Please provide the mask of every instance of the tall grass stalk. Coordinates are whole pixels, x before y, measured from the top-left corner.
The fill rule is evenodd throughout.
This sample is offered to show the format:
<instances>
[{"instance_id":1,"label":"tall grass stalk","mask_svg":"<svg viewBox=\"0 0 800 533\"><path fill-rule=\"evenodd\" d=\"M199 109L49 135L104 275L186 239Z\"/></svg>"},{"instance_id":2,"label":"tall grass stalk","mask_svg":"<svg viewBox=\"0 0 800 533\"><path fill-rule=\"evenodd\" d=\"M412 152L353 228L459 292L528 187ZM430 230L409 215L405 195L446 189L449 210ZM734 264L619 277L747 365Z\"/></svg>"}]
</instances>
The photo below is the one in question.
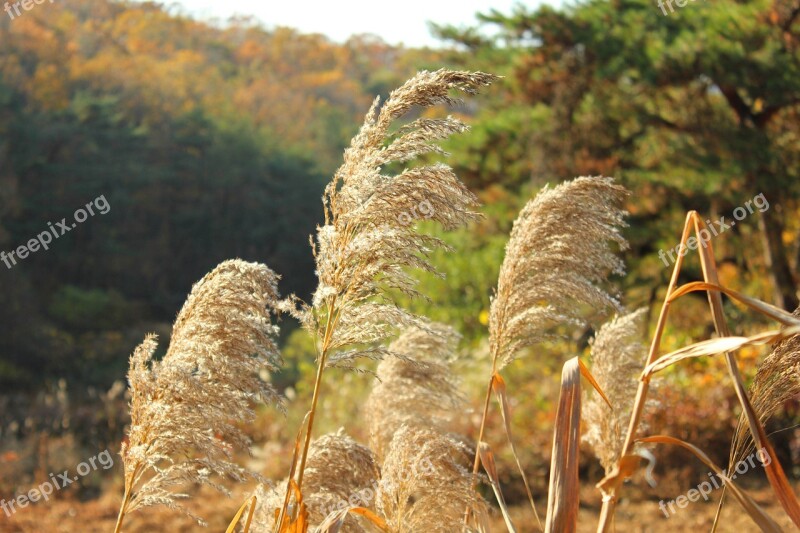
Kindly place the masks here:
<instances>
[{"instance_id":1,"label":"tall grass stalk","mask_svg":"<svg viewBox=\"0 0 800 533\"><path fill-rule=\"evenodd\" d=\"M291 468L296 472L298 490L302 490L303 479L326 367L352 368L363 358L380 359L392 353L381 345L400 327L426 328L426 320L392 304L389 296L394 290L413 296L422 296L416 289L416 280L406 272L409 267L435 272L427 257L433 248L446 246L441 240L420 233L408 220L425 201L425 216L449 230L460 227L477 218L477 200L446 165L436 164L407 168L398 174L385 174L381 170L393 163L404 163L429 153L443 153L435 142L468 129L461 121L451 117L440 119L420 118L396 130L392 130L393 123L414 109L456 103L450 93L457 91L473 94L496 79L490 74L440 70L435 72L421 72L391 93L383 105L376 99L362 127L345 152L343 165L336 172L323 197L325 224L318 228L313 247L319 282L310 305L298 301L284 308L298 318L304 327L317 341L317 368L307 426L298 460Z\"/></svg>"},{"instance_id":2,"label":"tall grass stalk","mask_svg":"<svg viewBox=\"0 0 800 533\"><path fill-rule=\"evenodd\" d=\"M621 203L628 192L610 178L596 177L581 177L550 189L546 187L524 207L513 226L490 309L489 328L491 367L478 436L478 446L483 442L492 391L501 379L499 375L503 368L515 360L521 350L554 336L554 329L560 325L584 323L587 309L595 313L610 308L619 309L619 302L604 288L609 273L623 274L624 265L610 245L612 241L621 249L628 245L620 233L625 221ZM531 491L517 458L517 464L525 484L529 500L538 521ZM481 455L476 451L473 463L473 473L477 475ZM511 437L507 430L507 438L515 456ZM464 523L470 518L467 511Z\"/></svg>"},{"instance_id":3,"label":"tall grass stalk","mask_svg":"<svg viewBox=\"0 0 800 533\"><path fill-rule=\"evenodd\" d=\"M651 364L657 357L665 327L671 301L669 297L677 286L679 273L685 256L679 254L672 273L665 297L647 355L646 365ZM636 434L640 423L646 402L650 384L650 378L645 378L640 380L637 390L624 442L620 455L621 459L632 453ZM598 532L608 531L612 526L617 500L617 495L615 491L608 494L604 494L598 526ZM685 243L689 236L691 229L692 214L690 213L687 217L680 243Z\"/></svg>"}]
</instances>

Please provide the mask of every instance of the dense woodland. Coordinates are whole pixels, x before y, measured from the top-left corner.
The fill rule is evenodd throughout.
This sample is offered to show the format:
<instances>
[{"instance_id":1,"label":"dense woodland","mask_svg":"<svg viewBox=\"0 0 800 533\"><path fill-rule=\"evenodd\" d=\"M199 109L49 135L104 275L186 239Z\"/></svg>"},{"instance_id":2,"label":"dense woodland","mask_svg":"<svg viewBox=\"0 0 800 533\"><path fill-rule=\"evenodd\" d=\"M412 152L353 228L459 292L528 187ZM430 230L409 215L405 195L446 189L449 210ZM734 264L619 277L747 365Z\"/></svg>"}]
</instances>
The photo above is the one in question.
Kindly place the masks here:
<instances>
[{"instance_id":1,"label":"dense woodland","mask_svg":"<svg viewBox=\"0 0 800 533\"><path fill-rule=\"evenodd\" d=\"M4 387L38 388L55 377L106 386L123 372L127 354L142 332L172 320L192 282L226 257L263 261L285 276L281 289L306 296L314 275L307 239L321 216L319 196L374 95L383 95L417 69L456 66L494 71L506 79L475 104L454 111L472 116L473 131L450 145L456 170L487 204L487 219L459 245L476 251L468 260L441 256L442 268L453 273L431 314L456 321L467 337L477 335L510 217L535 186L579 175L611 174L637 192L630 205L634 262L624 284L634 302L651 302L654 295L636 293L644 281L663 282L668 274L656 252L671 247L684 212L695 208L714 220L762 192L772 208L732 231L718 244L726 271L742 285L790 310L797 306L798 224L796 214L800 180L800 59L796 5L788 1L726 2L687 8L666 17L645 1L590 2L573 9L481 14L471 30L436 26L445 48L437 51L398 49L366 34L340 44L285 28L265 29L248 20L235 20L221 28L195 21L158 4L78 0L47 5L0 24L0 248L10 251L99 195L106 195L111 213L91 220L12 269L0 268L0 380Z\"/></svg>"},{"instance_id":2,"label":"dense woodland","mask_svg":"<svg viewBox=\"0 0 800 533\"><path fill-rule=\"evenodd\" d=\"M416 53L391 48L372 36L355 37L342 45L284 28L267 31L243 19L221 29L183 17L155 4L129 4L94 0L49 4L16 19L0 21L0 195L0 249L12 250L101 194L112 206L108 215L90 220L56 242L49 252L34 254L12 269L2 268L0 283L4 303L0 323L0 379L4 387L39 387L56 376L68 376L70 381L107 385L122 375L132 340L161 322L170 323L192 283L225 258L236 257L266 262L286 275L284 291L308 294L314 266L306 241L321 215L319 200L323 186L375 94L381 94L414 69Z\"/></svg>"}]
</instances>

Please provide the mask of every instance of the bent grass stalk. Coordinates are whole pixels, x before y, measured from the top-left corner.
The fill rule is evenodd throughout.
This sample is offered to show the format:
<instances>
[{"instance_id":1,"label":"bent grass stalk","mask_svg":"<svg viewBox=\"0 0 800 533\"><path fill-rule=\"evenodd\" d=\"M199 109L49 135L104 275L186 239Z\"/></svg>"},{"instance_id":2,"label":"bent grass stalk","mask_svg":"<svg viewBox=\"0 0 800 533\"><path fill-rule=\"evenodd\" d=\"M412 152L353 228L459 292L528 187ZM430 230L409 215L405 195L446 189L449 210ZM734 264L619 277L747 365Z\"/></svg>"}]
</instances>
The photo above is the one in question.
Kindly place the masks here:
<instances>
[{"instance_id":1,"label":"bent grass stalk","mask_svg":"<svg viewBox=\"0 0 800 533\"><path fill-rule=\"evenodd\" d=\"M656 361L670 306L673 301L694 290L707 290L709 304L717 335L721 337L729 337L730 333L722 309L721 292L733 297L742 295L720 286L711 243L707 242L707 247L698 247L705 283L692 283L677 289L677 281L682 265L683 256L679 254L667 291L648 355L646 369L653 368ZM773 460L765 468L770 485L785 511L796 525L800 525L800 505L791 487L749 399L733 352L725 351L726 364L743 411L754 439ZM603 493L603 502L597 532L606 532L613 528L613 520L618 496L617 492L623 480L636 470L636 462L632 460L637 430L641 420L653 371L647 371L642 374L621 458L614 471L597 485ZM746 297L740 301L770 317L782 321L794 322L794 317L773 307ZM704 222L695 211L690 211L687 215L679 247L685 245L693 228L698 236L701 230L707 228ZM746 508L753 518L757 518Z\"/></svg>"},{"instance_id":2,"label":"bent grass stalk","mask_svg":"<svg viewBox=\"0 0 800 533\"><path fill-rule=\"evenodd\" d=\"M324 371L332 333L338 319L335 306L337 296L333 296L331 301L328 306L329 312L326 322L325 333L319 358L317 371L313 390L312 403L308 418L308 422L304 444L302 453L300 458L297 484L298 490L302 490L302 485L305 467L307 460L309 447L311 442L313 426L319 398L322 382L322 377ZM337 318L331 321L331 316L335 316Z\"/></svg>"},{"instance_id":3,"label":"bent grass stalk","mask_svg":"<svg viewBox=\"0 0 800 533\"><path fill-rule=\"evenodd\" d=\"M124 494L123 499L118 515L117 521L115 526L114 533L120 533L121 531L125 516L127 512L128 505L130 502L131 494L130 489L126 485Z\"/></svg>"},{"instance_id":4,"label":"bent grass stalk","mask_svg":"<svg viewBox=\"0 0 800 533\"><path fill-rule=\"evenodd\" d=\"M678 254L665 298L647 356L646 365L650 364L656 359L665 327L671 301L670 297L677 285L679 273L683 263L684 255ZM643 413L649 386L650 378L641 379L638 387L629 425L620 457L620 461L633 451L634 438ZM617 497L616 490L612 493L603 495L603 500L598 527L598 532L608 531L611 527L616 507ZM685 245L691 229L690 224L694 211L687 215L680 243Z\"/></svg>"},{"instance_id":5,"label":"bent grass stalk","mask_svg":"<svg viewBox=\"0 0 800 533\"><path fill-rule=\"evenodd\" d=\"M240 507L226 530L226 533L234 533L236 526L240 524L241 519L244 515L244 511L249 508L248 514L242 529L242 533L249 533L250 528L253 518L257 502L257 496L252 496L246 500Z\"/></svg>"},{"instance_id":6,"label":"bent grass stalk","mask_svg":"<svg viewBox=\"0 0 800 533\"><path fill-rule=\"evenodd\" d=\"M336 320L331 320L331 316L337 316L335 308L336 296L333 296L328 308L332 309L326 320L325 332L320 352L312 397L311 407L303 424L305 431L304 441L300 455L293 460L292 471L289 480L291 484L292 476L296 471L297 475L296 487L298 492L301 492L306 463L312 438L312 432L322 384L322 378L324 371L332 333L335 326ZM283 521L290 498L290 492L287 487L286 497L274 530L279 532L283 526ZM296 520L296 516L290 517L290 522ZM294 511L300 511L298 506Z\"/></svg>"}]
</instances>

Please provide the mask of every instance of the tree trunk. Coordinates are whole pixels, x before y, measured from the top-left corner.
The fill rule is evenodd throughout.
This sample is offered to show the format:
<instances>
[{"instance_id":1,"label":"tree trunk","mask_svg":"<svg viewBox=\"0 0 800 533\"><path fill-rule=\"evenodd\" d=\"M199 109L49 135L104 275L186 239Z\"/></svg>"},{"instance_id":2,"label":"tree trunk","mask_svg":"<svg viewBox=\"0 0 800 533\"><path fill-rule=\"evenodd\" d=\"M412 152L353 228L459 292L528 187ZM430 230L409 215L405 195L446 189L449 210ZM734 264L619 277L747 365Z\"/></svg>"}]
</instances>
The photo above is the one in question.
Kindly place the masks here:
<instances>
[{"instance_id":1,"label":"tree trunk","mask_svg":"<svg viewBox=\"0 0 800 533\"><path fill-rule=\"evenodd\" d=\"M769 198L770 208L763 212L758 219L759 230L761 237L765 263L774 293L774 304L788 311L794 311L798 306L797 288L788 258L786 248L782 242L783 225L775 211L776 206L773 202L775 198Z\"/></svg>"}]
</instances>

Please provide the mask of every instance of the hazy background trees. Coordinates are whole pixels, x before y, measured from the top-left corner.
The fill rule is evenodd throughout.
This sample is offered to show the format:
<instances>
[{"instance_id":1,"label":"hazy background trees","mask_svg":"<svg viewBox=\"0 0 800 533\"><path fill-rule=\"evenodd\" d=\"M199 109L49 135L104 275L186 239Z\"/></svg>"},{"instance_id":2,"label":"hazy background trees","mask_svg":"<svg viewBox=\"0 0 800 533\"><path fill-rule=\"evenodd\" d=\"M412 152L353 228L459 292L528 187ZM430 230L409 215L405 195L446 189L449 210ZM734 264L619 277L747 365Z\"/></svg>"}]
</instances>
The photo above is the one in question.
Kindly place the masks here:
<instances>
[{"instance_id":1,"label":"hazy background trees","mask_svg":"<svg viewBox=\"0 0 800 533\"><path fill-rule=\"evenodd\" d=\"M647 0L591 1L572 8L482 14L470 30L437 26L446 49L412 50L393 47L372 36L357 36L342 45L287 29L267 30L245 19L218 28L167 12L156 4L128 4L97 0L75 0L67 5L55 3L12 21L0 19L0 249L9 251L102 193L113 207L108 215L91 220L10 270L0 266L0 384L6 388L37 388L57 377L104 386L123 376L128 353L146 330L169 332L168 326L192 284L225 257L262 261L284 276L281 291L306 296L314 280L307 238L322 214L318 197L375 94L383 95L419 68L458 66L495 72L507 78L474 104L453 111L471 116L472 133L449 144L457 170L487 205L486 219L472 230L447 237L460 253L436 256L448 280L425 279L439 299L422 310L459 327L470 342L478 342L510 220L535 187L588 173L617 176L632 190L630 275L621 281L631 305L652 302L669 273L657 256L659 248L673 248L685 210L694 208L715 219L763 192L772 206L713 243L731 283L792 310L797 305L800 172L800 58L796 1L696 2L666 17Z\"/></svg>"}]
</instances>

